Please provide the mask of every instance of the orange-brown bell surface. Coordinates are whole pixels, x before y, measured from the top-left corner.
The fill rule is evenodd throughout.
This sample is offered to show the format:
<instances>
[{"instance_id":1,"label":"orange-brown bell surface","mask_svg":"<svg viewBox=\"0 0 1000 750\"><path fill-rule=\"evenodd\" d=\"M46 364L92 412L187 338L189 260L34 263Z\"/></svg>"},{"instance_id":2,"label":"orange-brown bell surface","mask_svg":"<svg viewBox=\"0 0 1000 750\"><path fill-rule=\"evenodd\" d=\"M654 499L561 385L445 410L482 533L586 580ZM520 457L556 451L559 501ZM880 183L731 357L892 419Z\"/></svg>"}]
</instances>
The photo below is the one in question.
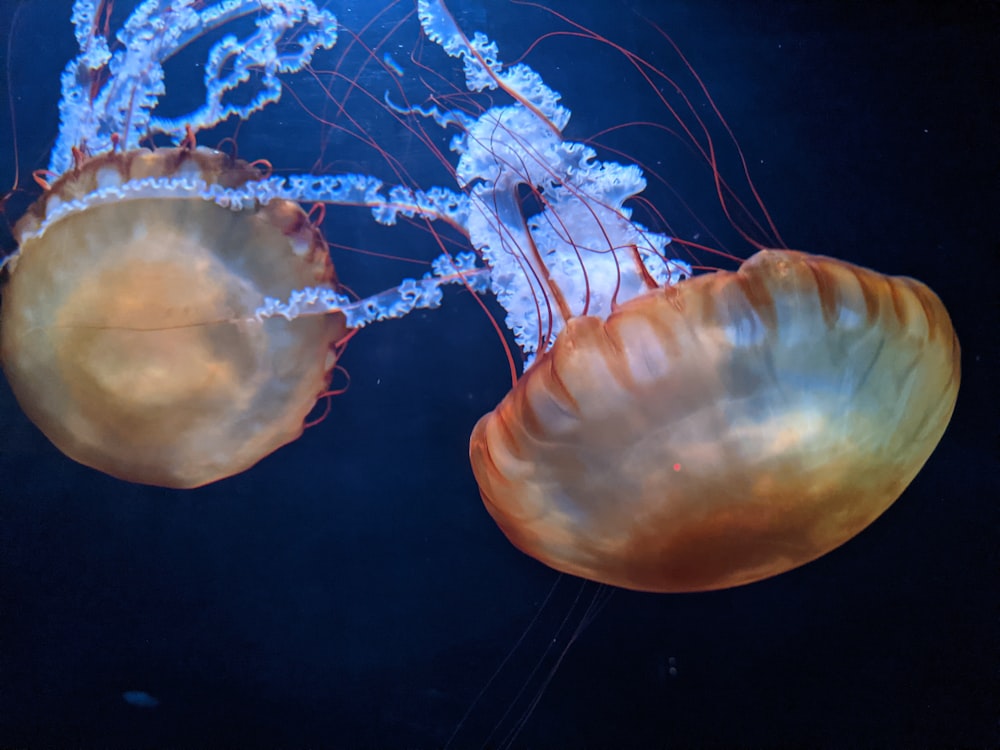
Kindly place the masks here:
<instances>
[{"instance_id":1,"label":"orange-brown bell surface","mask_svg":"<svg viewBox=\"0 0 1000 750\"><path fill-rule=\"evenodd\" d=\"M864 529L900 495L933 451L952 414L960 381L959 345L946 310L933 292L916 280L885 275L832 259L789 251L761 251L736 271L702 275L623 304L606 322L590 316L571 319L551 350L539 359L498 406L477 423L471 441L471 461L486 507L510 540L523 551L558 570L621 587L662 592L696 591L736 586L784 572L826 553Z\"/></svg>"},{"instance_id":2,"label":"orange-brown bell surface","mask_svg":"<svg viewBox=\"0 0 1000 750\"><path fill-rule=\"evenodd\" d=\"M91 207L55 221L40 236L27 238L4 290L0 318L0 360L17 400L29 417L61 451L80 462L125 480L174 487L194 487L240 472L302 433L303 421L327 385L334 362L331 346L345 334L342 315L258 321L252 315L266 295L285 299L291 290L335 280L324 242L296 204L282 201L236 212L201 199L175 197L120 201ZM99 181L134 179L146 172L199 171L212 181L237 184L256 175L245 163L229 164L225 156L203 150L162 149L101 156L53 186L53 194L88 194ZM43 204L23 221L33 230L46 209Z\"/></svg>"}]
</instances>

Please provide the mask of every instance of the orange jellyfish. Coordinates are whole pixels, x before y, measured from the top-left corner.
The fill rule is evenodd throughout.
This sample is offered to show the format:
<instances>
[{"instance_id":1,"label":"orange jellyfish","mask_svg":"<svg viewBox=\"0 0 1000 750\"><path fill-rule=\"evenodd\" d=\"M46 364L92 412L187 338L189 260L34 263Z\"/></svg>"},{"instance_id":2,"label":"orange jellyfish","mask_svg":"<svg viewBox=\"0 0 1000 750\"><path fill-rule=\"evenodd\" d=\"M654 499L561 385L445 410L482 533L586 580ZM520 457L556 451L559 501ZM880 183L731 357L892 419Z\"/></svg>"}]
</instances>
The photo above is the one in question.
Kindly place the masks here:
<instances>
[{"instance_id":1,"label":"orange jellyfish","mask_svg":"<svg viewBox=\"0 0 1000 750\"><path fill-rule=\"evenodd\" d=\"M641 177L560 137L568 116L555 93L518 66L504 71L493 48L467 38L443 9L424 21L428 34L475 72L483 87L503 89L517 102L467 122L459 167L479 164L471 201L484 217L470 235L499 277L525 279L520 292L497 291L527 352L538 356L496 409L479 420L471 437L470 456L483 501L500 528L518 548L558 570L620 587L663 592L699 591L741 585L787 571L832 550L864 529L902 493L934 450L952 415L960 380L960 347L946 310L935 294L917 280L887 276L837 260L794 251L762 250L736 270L691 277L675 262L661 268L664 242L633 220L624 202L646 186ZM543 211L523 217L516 192L529 187ZM435 114L438 120L461 121L461 114Z\"/></svg>"},{"instance_id":2,"label":"orange jellyfish","mask_svg":"<svg viewBox=\"0 0 1000 750\"><path fill-rule=\"evenodd\" d=\"M215 5L182 3L140 6L112 42L109 36L110 3L78 0L73 13L81 54L67 66L60 105L61 127L48 172L58 177L13 228L18 252L4 260L3 304L0 313L0 363L23 411L62 452L79 462L124 480L182 488L196 487L242 471L302 433L306 416L327 388L347 330L343 314L294 321L256 318L253 313L267 299L310 284L338 288L326 243L298 203L271 194L265 199L249 194L268 177L261 169L211 150L195 148L192 133L234 115L243 119L281 95L280 73L300 70L317 50L334 45L337 21L308 0L279 0L266 6L247 0ZM216 42L205 68L206 104L175 122L152 114L163 92L163 62L207 31L252 13L256 22L240 39L232 35ZM255 92L238 105L226 100L246 79L250 67L258 71ZM139 142L155 134L168 134L184 142L181 148L143 149ZM294 51L287 48L287 35L298 34Z\"/></svg>"},{"instance_id":3,"label":"orange jellyfish","mask_svg":"<svg viewBox=\"0 0 1000 750\"><path fill-rule=\"evenodd\" d=\"M381 197L379 180L360 175L274 177L253 165L195 145L194 134L232 117L241 122L281 98L283 75L301 72L317 52L335 46L337 19L310 0L234 0L230 2L140 4L111 42L111 3L75 0L73 16L81 51L63 75L59 133L47 173L57 177L14 228L17 251L3 261L0 364L23 411L63 453L83 464L128 481L178 488L193 488L239 473L302 434L308 414L328 389L335 364L353 330L373 320L404 314L416 306L435 307L454 263L433 278L413 281L371 298L352 301L341 293L324 238L300 205L300 201L371 205L377 212L407 209ZM165 92L163 63L207 32L251 15L254 19L212 43L204 67L205 104L175 119L154 114ZM317 296L336 307L319 315L294 317L275 312L279 300L295 299L301 307ZM142 148L159 136L179 141L178 148Z\"/></svg>"},{"instance_id":4,"label":"orange jellyfish","mask_svg":"<svg viewBox=\"0 0 1000 750\"><path fill-rule=\"evenodd\" d=\"M885 275L833 259L796 252L767 250L754 255L737 271L698 276L624 303L606 321L592 316L572 317L550 351L543 354L494 411L481 418L471 437L471 460L486 508L515 546L558 570L626 588L667 592L696 591L741 585L787 571L832 550L864 529L900 495L934 450L952 415L960 379L959 345L947 313L937 296L917 280Z\"/></svg>"},{"instance_id":5,"label":"orange jellyfish","mask_svg":"<svg viewBox=\"0 0 1000 750\"><path fill-rule=\"evenodd\" d=\"M111 153L90 159L61 176L14 227L21 253L8 265L0 326L0 362L21 408L58 448L73 459L123 480L181 488L196 487L242 471L301 434L306 417L329 384L339 345L347 334L343 315L259 321L252 314L266 296L282 296L303 285L337 283L325 241L297 203L279 200L238 212L171 188L148 187L141 197L82 206L46 226L47 213L97 192L148 178L175 179L182 175L232 190L262 177L260 170L208 149L179 148Z\"/></svg>"}]
</instances>

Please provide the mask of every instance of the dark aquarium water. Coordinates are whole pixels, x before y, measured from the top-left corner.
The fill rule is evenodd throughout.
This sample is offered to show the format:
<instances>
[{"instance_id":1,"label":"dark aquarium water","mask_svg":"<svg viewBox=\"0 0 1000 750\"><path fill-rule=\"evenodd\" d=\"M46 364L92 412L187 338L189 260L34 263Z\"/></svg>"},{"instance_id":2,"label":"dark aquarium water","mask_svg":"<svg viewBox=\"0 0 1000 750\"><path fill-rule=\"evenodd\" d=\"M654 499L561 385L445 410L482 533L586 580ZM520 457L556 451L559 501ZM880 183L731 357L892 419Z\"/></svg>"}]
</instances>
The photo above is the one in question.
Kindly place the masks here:
<instances>
[{"instance_id":1,"label":"dark aquarium water","mask_svg":"<svg viewBox=\"0 0 1000 750\"><path fill-rule=\"evenodd\" d=\"M68 460L27 420L0 378L0 748L851 748L998 746L998 426L1000 256L999 5L987 1L958 3L675 0L544 0L539 6L503 0L451 0L452 11L466 32L482 30L498 43L503 60L530 63L573 111L566 137L598 143L604 157L640 162L651 176L645 220L655 229L746 257L753 251L721 213L711 174L663 105L686 95L721 144L719 170L753 206L738 158L696 79L662 35L674 40L713 98L745 154L749 172L786 245L921 279L941 295L962 343L963 383L953 421L934 455L898 501L860 536L811 564L758 584L708 594L659 595L613 590L555 573L511 547L484 509L468 461L469 431L511 387L508 363L491 321L471 295L449 288L444 306L362 330L341 361L351 381L322 422L245 473L190 492L123 483ZM203 145L237 144L241 158L269 160L277 172L379 171L386 160L351 134L361 132L406 164L421 185L449 184L447 169L381 106L398 68L437 92L460 86L459 67L422 39L412 3L325 1L343 24L339 46L314 61L314 68L358 69L356 92L324 91L310 75L293 76L283 101L240 126L230 122L198 136ZM0 190L19 188L5 203L6 225L39 194L30 172L46 168L58 127L59 76L76 51L68 0L4 0L0 9ZM441 252L433 237L418 226L376 227L363 209L329 209L323 226L341 279L361 295L393 285ZM168 64L166 110L200 94L200 62L215 36L195 44ZM543 5L634 53L671 78L649 84L614 47L587 39ZM369 49L388 39L392 65L371 66ZM119 27L135 5L115 0L109 24Z\"/></svg>"}]
</instances>

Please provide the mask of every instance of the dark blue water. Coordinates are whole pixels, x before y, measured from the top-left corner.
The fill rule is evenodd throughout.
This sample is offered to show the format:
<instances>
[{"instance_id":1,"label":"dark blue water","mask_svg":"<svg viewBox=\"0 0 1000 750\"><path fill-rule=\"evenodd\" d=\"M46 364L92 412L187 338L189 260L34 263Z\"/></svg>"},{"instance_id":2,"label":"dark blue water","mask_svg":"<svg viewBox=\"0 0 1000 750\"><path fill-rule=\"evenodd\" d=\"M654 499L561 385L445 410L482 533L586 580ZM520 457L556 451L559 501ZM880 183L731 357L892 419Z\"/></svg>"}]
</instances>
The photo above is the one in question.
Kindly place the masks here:
<instances>
[{"instance_id":1,"label":"dark blue water","mask_svg":"<svg viewBox=\"0 0 1000 750\"><path fill-rule=\"evenodd\" d=\"M506 364L492 327L468 295L453 293L444 308L365 330L343 359L352 383L324 423L240 476L191 492L124 484L67 460L23 417L5 384L0 385L0 748L432 748L444 746L472 705L452 747L500 747L525 715L599 588L557 575L510 547L482 508L467 459L468 432L510 387ZM952 425L926 467L894 506L859 538L805 568L737 590L677 597L617 591L567 651L513 745L536 748L774 747L996 747L998 738L997 513L998 253L998 12L996 3L692 2L564 2L556 7L656 64L696 98L697 85L639 12L671 35L705 81L744 149L755 181L787 244L928 281L948 306L963 347L963 385ZM6 40L15 8L9 71L23 193L7 204L11 220L36 193L25 173L44 167L57 128L58 72L74 52L67 1L37 0L0 7L0 32ZM575 112L568 134L581 139L627 120L668 121L656 98L610 50L580 39L543 42L527 59ZM674 233L750 253L719 215L708 176L663 132L635 127L605 140L661 174L693 208L688 215L665 184L649 189ZM294 106L249 121L238 137L241 156L269 158L278 169L377 170L372 152L323 129ZM487 31L511 60L537 37L565 26L542 12L508 3L454 1L462 25ZM414 229L374 230L364 214L332 211L324 227L331 241L427 260L437 249ZM363 293L392 284L412 267L333 250L342 279ZM362 126L410 164L426 158L422 147L358 98ZM8 117L0 117L0 183L13 180L14 146ZM404 66L418 33L412 23L399 32ZM539 612L537 620L478 702L473 701ZM359 30L371 10L342 11L342 22ZM181 62L171 72L180 87L198 84ZM431 163L419 164L429 184L444 182ZM362 82L380 95L386 84L374 78ZM730 153L723 169L739 174Z\"/></svg>"}]
</instances>

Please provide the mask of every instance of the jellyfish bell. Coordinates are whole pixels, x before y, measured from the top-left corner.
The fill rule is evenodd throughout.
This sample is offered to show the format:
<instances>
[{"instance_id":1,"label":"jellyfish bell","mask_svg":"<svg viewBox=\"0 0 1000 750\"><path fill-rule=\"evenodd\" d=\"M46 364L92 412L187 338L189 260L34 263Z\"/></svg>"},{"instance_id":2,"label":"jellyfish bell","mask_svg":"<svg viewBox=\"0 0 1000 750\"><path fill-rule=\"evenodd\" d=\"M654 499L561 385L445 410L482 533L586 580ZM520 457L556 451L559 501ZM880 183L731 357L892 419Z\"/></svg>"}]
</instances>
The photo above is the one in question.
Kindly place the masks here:
<instances>
[{"instance_id":1,"label":"jellyfish bell","mask_svg":"<svg viewBox=\"0 0 1000 750\"><path fill-rule=\"evenodd\" d=\"M20 253L7 265L0 316L0 364L23 411L58 448L73 459L123 480L173 487L196 487L242 471L301 434L306 416L329 385L339 343L347 334L344 316L258 320L252 313L269 296L282 296L305 285L337 285L325 241L297 203L282 200L236 208L197 196L191 184L236 191L263 176L259 169L208 148L163 148L104 153L62 175L14 227Z\"/></svg>"},{"instance_id":2,"label":"jellyfish bell","mask_svg":"<svg viewBox=\"0 0 1000 750\"><path fill-rule=\"evenodd\" d=\"M959 345L945 308L929 288L913 279L887 276L834 259L787 251L761 251L735 271L700 275L624 303L606 319L581 315L568 320L564 331L495 409L480 420L471 435L471 462L486 508L515 546L560 571L627 588L666 592L697 591L735 586L779 574L831 551L870 524L903 492L937 445L953 412L959 383Z\"/></svg>"}]
</instances>

